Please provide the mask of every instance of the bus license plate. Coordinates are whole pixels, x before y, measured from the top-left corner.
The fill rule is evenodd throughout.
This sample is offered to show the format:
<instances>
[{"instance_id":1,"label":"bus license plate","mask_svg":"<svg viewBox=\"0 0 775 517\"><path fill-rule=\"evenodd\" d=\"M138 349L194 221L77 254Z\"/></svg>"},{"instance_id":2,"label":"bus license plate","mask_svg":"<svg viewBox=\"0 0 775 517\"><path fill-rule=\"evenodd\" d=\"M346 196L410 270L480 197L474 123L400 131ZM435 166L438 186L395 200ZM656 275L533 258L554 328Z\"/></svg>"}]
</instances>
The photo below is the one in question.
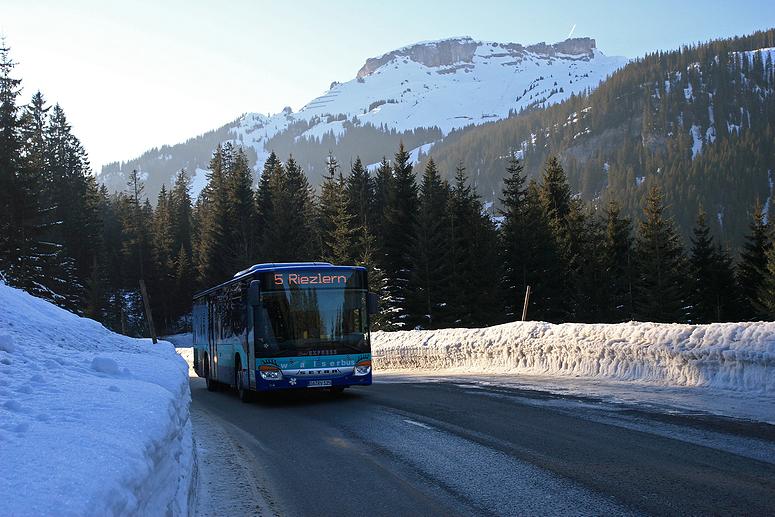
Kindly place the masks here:
<instances>
[{"instance_id":1,"label":"bus license plate","mask_svg":"<svg viewBox=\"0 0 775 517\"><path fill-rule=\"evenodd\" d=\"M332 385L332 381L330 380L310 380L308 383L308 387L331 387Z\"/></svg>"}]
</instances>

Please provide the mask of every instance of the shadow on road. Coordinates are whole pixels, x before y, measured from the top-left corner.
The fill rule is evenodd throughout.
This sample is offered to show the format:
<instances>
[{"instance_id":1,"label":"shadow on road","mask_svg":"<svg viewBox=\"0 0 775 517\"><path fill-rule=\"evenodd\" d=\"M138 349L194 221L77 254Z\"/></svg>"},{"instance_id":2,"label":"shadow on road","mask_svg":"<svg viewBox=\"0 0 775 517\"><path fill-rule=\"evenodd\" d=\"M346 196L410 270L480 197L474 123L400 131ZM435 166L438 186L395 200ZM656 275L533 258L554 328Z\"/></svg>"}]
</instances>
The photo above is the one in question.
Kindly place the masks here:
<instances>
[{"instance_id":1,"label":"shadow on road","mask_svg":"<svg viewBox=\"0 0 775 517\"><path fill-rule=\"evenodd\" d=\"M297 389L273 392L253 393L252 400L244 406L254 406L268 409L275 408L318 406L330 404L345 404L361 400L363 395L356 391L347 390L341 393L336 393L323 389ZM204 380L197 377L190 377L191 380L197 379L197 383L201 382L201 387L206 396L221 397L238 402L236 389L224 386L215 392L206 392L204 385Z\"/></svg>"}]
</instances>

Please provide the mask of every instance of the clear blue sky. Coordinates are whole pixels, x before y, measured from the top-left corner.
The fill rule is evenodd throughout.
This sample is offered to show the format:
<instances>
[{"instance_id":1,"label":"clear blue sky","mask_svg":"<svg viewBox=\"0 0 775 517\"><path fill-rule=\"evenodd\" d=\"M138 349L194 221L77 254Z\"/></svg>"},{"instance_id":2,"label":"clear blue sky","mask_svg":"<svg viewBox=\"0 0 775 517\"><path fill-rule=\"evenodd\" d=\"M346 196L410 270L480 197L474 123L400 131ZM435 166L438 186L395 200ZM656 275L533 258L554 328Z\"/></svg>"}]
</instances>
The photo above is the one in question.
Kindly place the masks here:
<instances>
[{"instance_id":1,"label":"clear blue sky","mask_svg":"<svg viewBox=\"0 0 775 517\"><path fill-rule=\"evenodd\" d=\"M421 2L321 1L115 1L0 0L0 30L6 37L24 85L23 102L38 88L53 102L61 103L92 159L95 170L108 161L129 159L153 146L181 141L223 124L248 111L277 112L288 104L296 110L326 89L331 82L351 80L365 59L417 41L465 35L484 40L525 43L565 40L575 24L574 36L593 36L604 54L636 57L653 50L675 48L683 44L745 33L775 25L775 1L655 1L636 3L628 1L425 1Z\"/></svg>"}]
</instances>

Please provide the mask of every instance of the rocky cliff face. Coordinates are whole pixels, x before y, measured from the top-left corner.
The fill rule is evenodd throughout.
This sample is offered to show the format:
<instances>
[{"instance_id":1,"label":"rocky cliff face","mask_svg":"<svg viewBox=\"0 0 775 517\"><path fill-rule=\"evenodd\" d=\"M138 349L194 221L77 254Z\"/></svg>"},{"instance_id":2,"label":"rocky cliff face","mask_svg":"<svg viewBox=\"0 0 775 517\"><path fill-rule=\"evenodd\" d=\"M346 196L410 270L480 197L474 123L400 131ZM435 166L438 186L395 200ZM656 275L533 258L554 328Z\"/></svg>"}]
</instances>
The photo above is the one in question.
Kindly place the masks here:
<instances>
[{"instance_id":1,"label":"rocky cliff face","mask_svg":"<svg viewBox=\"0 0 775 517\"><path fill-rule=\"evenodd\" d=\"M576 57L580 59L589 59L594 57L595 40L591 38L574 38L553 44L539 43L525 47L517 43L487 43L474 40L469 37L464 37L437 41L420 43L392 51L381 56L373 58L369 58L357 74L357 78L361 79L371 74L381 67L394 60L407 59L421 64L427 67L443 67L463 63L472 63L475 53L480 46L489 46L502 49L501 55L508 55L518 60L522 59L527 52L543 58L554 57L558 54Z\"/></svg>"}]
</instances>

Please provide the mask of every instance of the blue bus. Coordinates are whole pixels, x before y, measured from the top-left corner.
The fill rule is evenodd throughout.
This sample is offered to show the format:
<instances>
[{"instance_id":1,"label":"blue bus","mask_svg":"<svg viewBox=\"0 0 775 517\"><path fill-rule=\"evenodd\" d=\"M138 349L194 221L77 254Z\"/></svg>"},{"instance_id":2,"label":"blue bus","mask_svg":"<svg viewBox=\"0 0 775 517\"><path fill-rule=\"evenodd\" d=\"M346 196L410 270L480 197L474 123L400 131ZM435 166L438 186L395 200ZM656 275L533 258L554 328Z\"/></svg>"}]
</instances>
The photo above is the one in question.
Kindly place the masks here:
<instances>
[{"instance_id":1,"label":"blue bus","mask_svg":"<svg viewBox=\"0 0 775 517\"><path fill-rule=\"evenodd\" d=\"M370 335L370 316L377 311L376 295L368 292L366 268L354 266L339 266L320 262L258 264L238 273L229 281L194 295L192 317L195 372L206 380L208 390L215 391L220 384L236 388L241 400L248 401L254 392L300 388L324 388L340 393L345 387L370 385L372 381Z\"/></svg>"}]
</instances>

